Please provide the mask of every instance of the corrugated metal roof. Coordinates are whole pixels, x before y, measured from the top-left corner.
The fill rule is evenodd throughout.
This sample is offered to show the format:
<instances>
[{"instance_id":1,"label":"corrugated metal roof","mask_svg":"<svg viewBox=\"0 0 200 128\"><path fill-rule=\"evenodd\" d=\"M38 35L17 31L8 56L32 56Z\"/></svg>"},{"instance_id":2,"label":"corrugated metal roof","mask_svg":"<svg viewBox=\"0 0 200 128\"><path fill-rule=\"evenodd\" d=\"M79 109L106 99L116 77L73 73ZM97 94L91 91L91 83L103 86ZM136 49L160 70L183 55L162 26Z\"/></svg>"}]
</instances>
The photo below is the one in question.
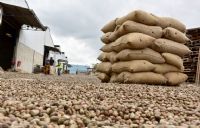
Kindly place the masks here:
<instances>
[{"instance_id":1,"label":"corrugated metal roof","mask_svg":"<svg viewBox=\"0 0 200 128\"><path fill-rule=\"evenodd\" d=\"M14 19L15 21L15 26L16 24L20 26L21 26L25 24L26 25L33 26L31 27L41 28L42 30L46 30L46 27L42 25L42 24L36 15L33 10L30 9L17 6L8 4L1 2L0 1L0 6L4 7L3 8L3 17L5 17L5 19L9 21L10 20Z\"/></svg>"}]
</instances>

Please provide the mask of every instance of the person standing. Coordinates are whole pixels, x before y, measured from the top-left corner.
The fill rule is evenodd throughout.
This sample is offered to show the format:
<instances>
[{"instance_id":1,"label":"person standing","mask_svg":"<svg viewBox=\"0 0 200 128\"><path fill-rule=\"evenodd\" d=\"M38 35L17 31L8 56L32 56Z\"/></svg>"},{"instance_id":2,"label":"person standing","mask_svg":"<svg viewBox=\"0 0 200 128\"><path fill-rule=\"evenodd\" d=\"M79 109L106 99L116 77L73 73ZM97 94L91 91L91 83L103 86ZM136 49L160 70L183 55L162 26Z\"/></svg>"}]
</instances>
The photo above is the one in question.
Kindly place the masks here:
<instances>
[{"instance_id":1,"label":"person standing","mask_svg":"<svg viewBox=\"0 0 200 128\"><path fill-rule=\"evenodd\" d=\"M59 77L61 74L62 66L60 62L58 60L58 65L56 66L57 68L57 72Z\"/></svg>"},{"instance_id":2,"label":"person standing","mask_svg":"<svg viewBox=\"0 0 200 128\"><path fill-rule=\"evenodd\" d=\"M49 61L50 65L50 74L54 74L55 73L54 66L54 62L55 62L52 56Z\"/></svg>"},{"instance_id":3,"label":"person standing","mask_svg":"<svg viewBox=\"0 0 200 128\"><path fill-rule=\"evenodd\" d=\"M54 65L54 61L52 57L50 59L50 65L53 66Z\"/></svg>"}]
</instances>

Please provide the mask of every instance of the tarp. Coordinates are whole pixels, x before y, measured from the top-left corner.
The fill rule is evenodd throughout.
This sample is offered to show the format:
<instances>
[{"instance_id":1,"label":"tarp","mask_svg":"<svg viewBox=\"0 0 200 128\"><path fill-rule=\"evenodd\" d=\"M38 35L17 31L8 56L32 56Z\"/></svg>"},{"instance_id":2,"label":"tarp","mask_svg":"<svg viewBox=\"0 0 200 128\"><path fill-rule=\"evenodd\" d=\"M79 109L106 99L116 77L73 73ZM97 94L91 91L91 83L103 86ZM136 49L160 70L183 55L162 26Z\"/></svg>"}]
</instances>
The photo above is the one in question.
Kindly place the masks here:
<instances>
[{"instance_id":1,"label":"tarp","mask_svg":"<svg viewBox=\"0 0 200 128\"><path fill-rule=\"evenodd\" d=\"M32 27L41 28L42 30L46 30L46 27L42 25L38 18L37 17L33 10L30 9L17 6L8 4L1 2L0 1L0 6L2 6L3 10L3 19L4 17L7 22L9 22L10 21L12 25L13 22L13 25L21 26L25 24L26 25L28 25Z\"/></svg>"}]
</instances>

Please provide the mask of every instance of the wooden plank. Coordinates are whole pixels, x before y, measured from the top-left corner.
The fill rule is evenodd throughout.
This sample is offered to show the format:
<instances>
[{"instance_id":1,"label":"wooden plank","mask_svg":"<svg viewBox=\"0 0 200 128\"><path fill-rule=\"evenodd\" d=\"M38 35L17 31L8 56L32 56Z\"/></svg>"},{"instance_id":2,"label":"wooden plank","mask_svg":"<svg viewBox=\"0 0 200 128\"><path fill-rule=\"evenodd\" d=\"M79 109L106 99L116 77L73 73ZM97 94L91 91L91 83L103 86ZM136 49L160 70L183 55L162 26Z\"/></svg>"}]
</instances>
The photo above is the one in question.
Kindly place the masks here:
<instances>
[{"instance_id":1,"label":"wooden plank","mask_svg":"<svg viewBox=\"0 0 200 128\"><path fill-rule=\"evenodd\" d=\"M198 57L194 57L193 60L193 62L197 62L198 64L199 59L199 55Z\"/></svg>"},{"instance_id":2,"label":"wooden plank","mask_svg":"<svg viewBox=\"0 0 200 128\"><path fill-rule=\"evenodd\" d=\"M200 78L199 79L200 75L200 54L199 54L198 58L197 67L196 78L195 82L197 86L199 86L199 82ZM200 53L200 49L199 48L199 53Z\"/></svg>"},{"instance_id":3,"label":"wooden plank","mask_svg":"<svg viewBox=\"0 0 200 128\"><path fill-rule=\"evenodd\" d=\"M198 39L197 41L193 41L193 45L196 47L199 47L200 45L200 41Z\"/></svg>"}]
</instances>

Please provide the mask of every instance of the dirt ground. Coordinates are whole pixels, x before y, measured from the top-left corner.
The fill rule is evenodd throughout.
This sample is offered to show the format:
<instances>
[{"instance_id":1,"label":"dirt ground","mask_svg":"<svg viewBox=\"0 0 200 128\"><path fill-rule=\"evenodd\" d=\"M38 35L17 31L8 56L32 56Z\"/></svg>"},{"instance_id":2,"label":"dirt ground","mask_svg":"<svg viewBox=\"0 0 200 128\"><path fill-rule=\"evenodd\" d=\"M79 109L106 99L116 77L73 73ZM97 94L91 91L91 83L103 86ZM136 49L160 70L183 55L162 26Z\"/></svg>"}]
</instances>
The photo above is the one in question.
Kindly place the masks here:
<instances>
[{"instance_id":1,"label":"dirt ground","mask_svg":"<svg viewBox=\"0 0 200 128\"><path fill-rule=\"evenodd\" d=\"M60 128L80 128L84 127L93 128L97 127L108 128L138 128L136 127L152 128L156 127L161 128L177 128L175 127L184 128L200 128L200 87L190 84L186 84L176 87L170 87L129 84L123 84L101 83L95 76L73 75L66 75L58 76L39 74L31 74L11 73L7 72L0 75L0 128Z\"/></svg>"}]
</instances>

